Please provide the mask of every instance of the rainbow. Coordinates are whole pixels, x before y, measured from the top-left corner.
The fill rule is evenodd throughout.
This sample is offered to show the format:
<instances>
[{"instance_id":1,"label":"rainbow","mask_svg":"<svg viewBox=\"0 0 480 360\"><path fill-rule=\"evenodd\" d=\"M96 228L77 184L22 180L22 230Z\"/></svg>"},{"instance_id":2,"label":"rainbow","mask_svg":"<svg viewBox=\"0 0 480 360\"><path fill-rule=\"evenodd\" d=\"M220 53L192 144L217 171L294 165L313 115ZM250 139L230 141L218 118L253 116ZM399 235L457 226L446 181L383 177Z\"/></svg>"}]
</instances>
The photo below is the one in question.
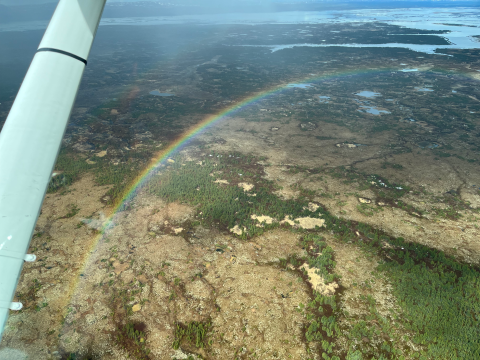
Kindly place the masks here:
<instances>
[{"instance_id":1,"label":"rainbow","mask_svg":"<svg viewBox=\"0 0 480 360\"><path fill-rule=\"evenodd\" d=\"M217 114L209 116L193 126L182 134L178 139L173 142L166 148L162 150L154 156L152 160L142 173L138 175L126 192L124 196L114 206L112 214L107 220L100 233L101 236L106 230L110 228L113 218L123 207L125 203L131 202L143 184L145 184L158 167L170 157L175 154L191 140L207 129L211 127L225 119L263 99L276 95L291 88L288 84L278 85L274 87L247 97L241 101L223 110ZM348 71L342 71L332 72L316 76L305 77L299 81L295 81L296 84L304 84L313 83L352 76L367 75L397 72L399 68L388 68L366 69L365 68ZM134 88L126 97L130 99L138 95L138 88ZM430 69L429 71L433 71L458 75L459 74L441 69ZM419 68L417 72L426 72Z\"/></svg>"},{"instance_id":2,"label":"rainbow","mask_svg":"<svg viewBox=\"0 0 480 360\"><path fill-rule=\"evenodd\" d=\"M126 202L131 201L141 186L146 183L150 176L163 162L176 153L187 144L191 140L207 129L227 118L232 116L257 102L292 88L289 84L278 85L266 91L260 92L250 96L239 102L223 110L218 114L209 116L193 126L185 132L176 140L163 150L157 154L146 168L132 183L129 189L118 203L114 207L114 213L118 212ZM350 71L345 71L325 74L320 76L307 77L299 81L294 84L305 84L328 80L340 77L345 77L359 75L363 75L383 73L388 73L396 70L389 68L383 68L379 69L365 69Z\"/></svg>"}]
</instances>

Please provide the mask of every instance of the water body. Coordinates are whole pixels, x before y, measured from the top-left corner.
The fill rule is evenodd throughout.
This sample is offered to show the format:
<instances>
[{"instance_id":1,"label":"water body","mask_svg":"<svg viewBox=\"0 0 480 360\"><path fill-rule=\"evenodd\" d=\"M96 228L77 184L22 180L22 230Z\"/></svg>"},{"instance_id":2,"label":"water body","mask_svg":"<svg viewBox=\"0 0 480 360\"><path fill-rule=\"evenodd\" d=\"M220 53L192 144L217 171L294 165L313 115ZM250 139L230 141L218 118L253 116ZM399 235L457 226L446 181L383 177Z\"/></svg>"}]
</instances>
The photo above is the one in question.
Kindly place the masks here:
<instances>
[{"instance_id":1,"label":"water body","mask_svg":"<svg viewBox=\"0 0 480 360\"><path fill-rule=\"evenodd\" d=\"M432 92L435 90L428 88L417 88L419 87L415 88L415 90L423 92Z\"/></svg>"},{"instance_id":2,"label":"water body","mask_svg":"<svg viewBox=\"0 0 480 360\"><path fill-rule=\"evenodd\" d=\"M161 93L157 90L153 90L155 91L151 91L149 94L157 96L175 96L175 94L167 93Z\"/></svg>"},{"instance_id":3,"label":"water body","mask_svg":"<svg viewBox=\"0 0 480 360\"><path fill-rule=\"evenodd\" d=\"M288 84L287 87L292 88L300 88L304 89L306 88L313 87L313 85L309 84L297 84L293 83L295 84Z\"/></svg>"},{"instance_id":4,"label":"water body","mask_svg":"<svg viewBox=\"0 0 480 360\"><path fill-rule=\"evenodd\" d=\"M329 103L329 101L327 101L331 98L328 96L319 96L319 101L322 103Z\"/></svg>"},{"instance_id":5,"label":"water body","mask_svg":"<svg viewBox=\"0 0 480 360\"><path fill-rule=\"evenodd\" d=\"M355 95L363 97L372 98L374 98L378 96L382 96L380 95L382 94L370 91L362 91L360 92L355 94Z\"/></svg>"},{"instance_id":6,"label":"water body","mask_svg":"<svg viewBox=\"0 0 480 360\"><path fill-rule=\"evenodd\" d=\"M415 72L419 70L416 68L412 69L403 69L399 71L406 72Z\"/></svg>"},{"instance_id":7,"label":"water body","mask_svg":"<svg viewBox=\"0 0 480 360\"><path fill-rule=\"evenodd\" d=\"M325 24L379 22L423 30L445 30L449 32L441 35L450 43L447 45L426 45L393 43L377 44L325 44L259 45L271 48L272 52L284 49L303 46L322 47L332 46L341 47L399 47L430 54L438 54L443 49L461 49L480 48L480 43L472 36L479 35L478 25L480 16L480 8L459 8L422 8L390 9L366 9L323 11L303 11L260 13L241 13L143 17L117 18L105 18L101 20L100 26L113 26L117 25L130 26L143 26L177 24L219 25L238 24ZM48 21L32 21L0 24L0 31L20 31L42 29L46 28ZM453 24L452 19L459 23Z\"/></svg>"},{"instance_id":8,"label":"water body","mask_svg":"<svg viewBox=\"0 0 480 360\"><path fill-rule=\"evenodd\" d=\"M365 106L365 105L360 107L362 108L357 111L364 112L374 115L389 114L390 114L390 112L385 110L380 110L374 106Z\"/></svg>"},{"instance_id":9,"label":"water body","mask_svg":"<svg viewBox=\"0 0 480 360\"><path fill-rule=\"evenodd\" d=\"M480 16L480 9L470 8L453 8L447 9L441 8L421 9L391 9L339 11L313 12L308 12L309 16L305 15L304 23L316 23L369 22L380 21L390 24L422 30L445 31L441 36L448 41L448 45L411 44L395 43L373 44L350 43L340 44L316 44L310 43L281 45L250 45L270 48L271 52L298 47L346 47L369 48L375 47L404 48L422 53L444 55L441 49L473 49L480 48L480 44L473 36L478 35L479 31L476 27ZM453 26L447 19L457 18L464 26ZM334 21L327 16L330 14L338 14ZM294 19L287 12L284 19ZM414 34L421 37L421 34Z\"/></svg>"},{"instance_id":10,"label":"water body","mask_svg":"<svg viewBox=\"0 0 480 360\"><path fill-rule=\"evenodd\" d=\"M298 47L341 47L364 48L405 48L414 51L428 54L445 55L440 52L437 52L437 49L475 49L480 47L479 43L472 43L471 46L460 47L455 45L434 45L414 44L394 43L372 44L347 43L343 44L327 44L297 43L299 44L279 45L234 45L232 46L255 47L259 47L270 48L272 53L286 49L290 49Z\"/></svg>"},{"instance_id":11,"label":"water body","mask_svg":"<svg viewBox=\"0 0 480 360\"><path fill-rule=\"evenodd\" d=\"M444 55L441 49L475 49L480 48L480 44L474 36L479 35L480 31L477 27L480 16L480 8L459 8L374 9L360 9L344 11L302 11L290 12L213 14L151 17L111 18L105 18L101 20L100 26L130 25L135 26L177 24L219 25L230 24L318 24L379 22L421 30L448 31L440 35L448 41L448 45L411 44L395 43L373 44L350 43L342 44L328 44L323 42L319 44L308 43L283 45L238 45L244 46L267 47L273 52L298 47L318 47L395 48L406 48L420 53ZM20 31L42 29L46 28L48 21L30 21L0 24L0 31ZM457 20L459 24L452 24L452 19ZM423 36L420 34L413 34L417 36Z\"/></svg>"}]
</instances>

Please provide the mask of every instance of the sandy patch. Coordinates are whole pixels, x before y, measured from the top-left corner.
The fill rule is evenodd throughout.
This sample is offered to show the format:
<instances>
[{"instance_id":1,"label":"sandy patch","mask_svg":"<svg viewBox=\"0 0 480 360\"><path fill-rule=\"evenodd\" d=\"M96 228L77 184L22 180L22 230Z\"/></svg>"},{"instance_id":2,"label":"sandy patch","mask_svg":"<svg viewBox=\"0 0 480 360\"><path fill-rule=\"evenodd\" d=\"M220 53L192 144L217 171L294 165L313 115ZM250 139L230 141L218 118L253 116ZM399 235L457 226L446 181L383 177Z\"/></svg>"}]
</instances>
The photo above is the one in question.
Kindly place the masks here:
<instances>
[{"instance_id":1,"label":"sandy patch","mask_svg":"<svg viewBox=\"0 0 480 360\"><path fill-rule=\"evenodd\" d=\"M280 221L280 224L288 223L289 224L292 226L296 225L295 224L295 223L291 218L289 215L286 215L284 220Z\"/></svg>"},{"instance_id":2,"label":"sandy patch","mask_svg":"<svg viewBox=\"0 0 480 360\"><path fill-rule=\"evenodd\" d=\"M309 282L314 290L326 296L330 296L335 294L335 290L340 286L337 283L333 282L329 284L325 284L324 279L320 275L316 273L316 268L310 268L308 264L304 263L299 269L305 269L307 272L309 278Z\"/></svg>"},{"instance_id":3,"label":"sandy patch","mask_svg":"<svg viewBox=\"0 0 480 360\"><path fill-rule=\"evenodd\" d=\"M276 219L273 218L268 216L262 215L263 216L258 216L254 214L252 216L251 214L251 219L256 220L260 223L266 222L264 223L268 224L272 224L275 220L276 223Z\"/></svg>"},{"instance_id":4,"label":"sandy patch","mask_svg":"<svg viewBox=\"0 0 480 360\"><path fill-rule=\"evenodd\" d=\"M175 234L177 235L181 233L184 229L180 227L179 228L175 228L173 229Z\"/></svg>"},{"instance_id":5,"label":"sandy patch","mask_svg":"<svg viewBox=\"0 0 480 360\"><path fill-rule=\"evenodd\" d=\"M217 180L213 182L215 183L228 185L230 183L226 180L220 179L217 179Z\"/></svg>"},{"instance_id":6,"label":"sandy patch","mask_svg":"<svg viewBox=\"0 0 480 360\"><path fill-rule=\"evenodd\" d=\"M281 225L287 223L292 226L299 227L306 229L315 229L316 226L320 227L324 226L325 221L324 219L320 219L308 217L297 218L293 220L292 219L290 215L287 215L280 223Z\"/></svg>"},{"instance_id":7,"label":"sandy patch","mask_svg":"<svg viewBox=\"0 0 480 360\"><path fill-rule=\"evenodd\" d=\"M245 226L242 231L238 225L235 225L234 227L230 229L230 233L231 232L237 235L241 236L246 229L245 230Z\"/></svg>"},{"instance_id":8,"label":"sandy patch","mask_svg":"<svg viewBox=\"0 0 480 360\"><path fill-rule=\"evenodd\" d=\"M308 207L304 207L304 210L308 209L309 211L314 212L320 207L320 206L314 203L310 202L308 205Z\"/></svg>"},{"instance_id":9,"label":"sandy patch","mask_svg":"<svg viewBox=\"0 0 480 360\"><path fill-rule=\"evenodd\" d=\"M98 153L97 153L94 155L101 158L107 155L107 151L105 150L103 151L102 151Z\"/></svg>"},{"instance_id":10,"label":"sandy patch","mask_svg":"<svg viewBox=\"0 0 480 360\"><path fill-rule=\"evenodd\" d=\"M324 226L325 220L323 219L319 219L307 217L302 217L304 218L298 218L294 220L299 222L299 226L305 229L315 229L316 226L320 227Z\"/></svg>"},{"instance_id":11,"label":"sandy patch","mask_svg":"<svg viewBox=\"0 0 480 360\"><path fill-rule=\"evenodd\" d=\"M252 190L254 187L254 185L253 184L245 183L239 183L238 186L244 189L245 192Z\"/></svg>"}]
</instances>

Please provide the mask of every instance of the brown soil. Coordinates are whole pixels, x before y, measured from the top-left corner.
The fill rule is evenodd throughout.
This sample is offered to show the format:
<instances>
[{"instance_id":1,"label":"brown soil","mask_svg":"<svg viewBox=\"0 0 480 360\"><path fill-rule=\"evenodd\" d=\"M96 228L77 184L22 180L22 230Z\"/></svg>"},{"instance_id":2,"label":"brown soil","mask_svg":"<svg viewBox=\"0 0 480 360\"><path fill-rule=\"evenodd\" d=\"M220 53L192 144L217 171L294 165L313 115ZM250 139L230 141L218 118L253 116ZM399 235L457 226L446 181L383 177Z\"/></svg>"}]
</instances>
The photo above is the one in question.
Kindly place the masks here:
<instances>
[{"instance_id":1,"label":"brown soil","mask_svg":"<svg viewBox=\"0 0 480 360\"><path fill-rule=\"evenodd\" d=\"M85 354L90 351L104 359L127 359L129 347L115 341L115 336L126 321L126 312L120 304L120 292L125 289L129 294L138 290L126 303L134 311L128 320L146 325L146 346L151 350L150 359L171 359L179 352L172 349L175 324L212 320L213 326L212 345L203 350L183 345L184 352L202 354L211 359L225 359L255 351L262 359L305 359L306 348L302 338L305 318L294 310L299 304L309 302L309 289L296 272L282 270L276 266L280 258L293 254L306 255L298 246L298 235L282 230L272 231L250 242L244 242L211 229L195 228L195 237L188 241L183 237L169 234L168 229L192 219L193 209L181 204L165 204L161 200L141 195L136 199L132 210L120 212L114 221L114 225L89 253L98 236L95 231L84 225L77 230L76 224L89 215L108 211L99 200L107 188L94 186L90 177L77 182L69 195L48 195L38 227L46 233L31 242L34 248L48 236L48 250L35 251L42 261L26 267L19 285L19 292L25 291L33 279L38 279L42 286L35 296L35 303L45 302L49 305L38 311L31 308L11 315L4 341L5 346L20 349L32 359L52 359L66 352ZM53 220L67 212L70 201L87 198L88 193L91 198L78 203L80 210L76 217L65 220ZM55 267L47 271L41 267L42 262ZM101 217L97 216L97 221L89 224L98 227Z\"/></svg>"}]
</instances>

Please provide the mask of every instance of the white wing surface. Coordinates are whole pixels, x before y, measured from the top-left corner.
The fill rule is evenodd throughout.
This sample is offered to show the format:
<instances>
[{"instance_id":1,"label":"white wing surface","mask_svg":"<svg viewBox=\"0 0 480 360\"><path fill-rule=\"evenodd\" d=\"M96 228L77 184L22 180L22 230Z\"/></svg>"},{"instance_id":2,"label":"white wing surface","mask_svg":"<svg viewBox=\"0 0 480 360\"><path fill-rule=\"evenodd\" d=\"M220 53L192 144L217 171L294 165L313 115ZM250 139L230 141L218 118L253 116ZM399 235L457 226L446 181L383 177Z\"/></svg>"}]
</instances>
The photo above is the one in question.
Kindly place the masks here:
<instances>
[{"instance_id":1,"label":"white wing surface","mask_svg":"<svg viewBox=\"0 0 480 360\"><path fill-rule=\"evenodd\" d=\"M10 309L17 309L22 305L12 302L24 261L35 260L32 256L26 257L29 245L60 147L61 143L73 106L106 0L60 0L39 47L26 75L0 135L0 341Z\"/></svg>"}]
</instances>

